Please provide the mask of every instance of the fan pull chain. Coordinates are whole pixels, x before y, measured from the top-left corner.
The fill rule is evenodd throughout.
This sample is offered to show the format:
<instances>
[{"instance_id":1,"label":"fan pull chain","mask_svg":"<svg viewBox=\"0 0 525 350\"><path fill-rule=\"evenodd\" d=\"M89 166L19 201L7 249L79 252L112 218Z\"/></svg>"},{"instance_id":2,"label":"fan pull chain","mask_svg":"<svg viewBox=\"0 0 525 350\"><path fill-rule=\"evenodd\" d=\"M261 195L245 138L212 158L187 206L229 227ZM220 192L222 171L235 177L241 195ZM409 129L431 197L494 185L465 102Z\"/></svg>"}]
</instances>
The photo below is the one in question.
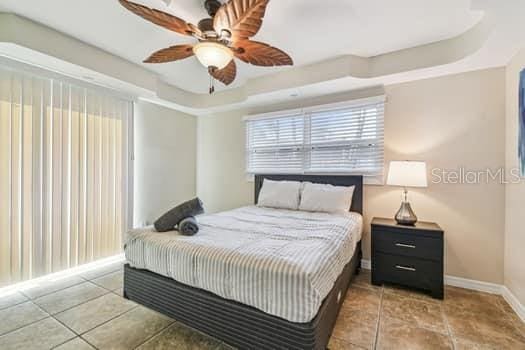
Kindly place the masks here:
<instances>
[{"instance_id":1,"label":"fan pull chain","mask_svg":"<svg viewBox=\"0 0 525 350\"><path fill-rule=\"evenodd\" d=\"M210 84L209 93L210 95L214 93L215 91L214 83L214 79L212 75L210 73L209 77L210 75Z\"/></svg>"}]
</instances>

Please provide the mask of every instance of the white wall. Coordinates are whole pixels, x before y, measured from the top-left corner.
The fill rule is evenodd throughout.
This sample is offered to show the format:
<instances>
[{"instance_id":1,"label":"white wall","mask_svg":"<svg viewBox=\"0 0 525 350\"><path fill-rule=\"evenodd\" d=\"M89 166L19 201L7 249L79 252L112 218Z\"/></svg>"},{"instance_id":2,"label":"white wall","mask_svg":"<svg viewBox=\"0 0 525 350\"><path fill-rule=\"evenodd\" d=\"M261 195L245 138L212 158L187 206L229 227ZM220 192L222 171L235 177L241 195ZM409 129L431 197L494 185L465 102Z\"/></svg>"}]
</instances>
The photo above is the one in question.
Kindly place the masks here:
<instances>
[{"instance_id":1,"label":"white wall","mask_svg":"<svg viewBox=\"0 0 525 350\"><path fill-rule=\"evenodd\" d=\"M249 204L253 202L253 183L248 182L244 173L245 145L244 125L241 118L245 113L233 112L228 112L223 114L198 118L197 136L198 140L197 159L197 194L203 202L207 212L215 212L230 209Z\"/></svg>"},{"instance_id":2,"label":"white wall","mask_svg":"<svg viewBox=\"0 0 525 350\"><path fill-rule=\"evenodd\" d=\"M524 223L525 213L525 182L523 181L519 184L508 184L506 187L506 214L505 237L505 284L518 299L525 306L525 260L523 252L525 245L525 227ZM518 156L518 114L518 97L519 75L520 71L525 69L525 48L508 64L506 72L506 164L508 171L519 167Z\"/></svg>"},{"instance_id":3,"label":"white wall","mask_svg":"<svg viewBox=\"0 0 525 350\"><path fill-rule=\"evenodd\" d=\"M504 167L505 150L505 74L503 69L491 69L389 86L385 88L388 99L385 118L385 160L416 159L426 160L430 168L458 169L462 167L474 170ZM428 189L411 191L411 202L420 219L438 222L446 232L446 274L495 283L503 283L503 251L505 190L503 185L495 183L476 185L455 185L431 184ZM246 181L244 172L245 160L244 150L245 144L244 126L242 116L262 110L243 110L198 118L198 160L197 191L209 211L218 211L253 203L253 183ZM367 223L364 239L365 258L370 257L369 229L368 224L373 216L393 216L402 200L399 189L385 186L365 186L365 219ZM316 103L334 102L330 96ZM299 102L294 106L282 106L289 108L303 106ZM345 99L357 97L349 95ZM276 109L271 105L268 110Z\"/></svg>"},{"instance_id":4,"label":"white wall","mask_svg":"<svg viewBox=\"0 0 525 350\"><path fill-rule=\"evenodd\" d=\"M134 226L140 226L146 223L151 223L160 215L180 202L190 199L196 195L196 117L145 102L137 102L135 106L134 137L135 151L134 174Z\"/></svg>"},{"instance_id":5,"label":"white wall","mask_svg":"<svg viewBox=\"0 0 525 350\"><path fill-rule=\"evenodd\" d=\"M491 69L386 87L388 99L385 123L385 155L387 160L404 159L426 160L429 168L456 170L463 168L470 170L498 169L504 167L505 140L504 91L504 69ZM449 275L501 284L503 280L503 268L504 186L496 181L478 184L433 184L431 176L429 188L412 190L412 205L420 219L438 222L445 231L445 272ZM387 187L367 187L365 191L365 206L368 218L372 215L388 216L393 214L399 205L399 190Z\"/></svg>"},{"instance_id":6,"label":"white wall","mask_svg":"<svg viewBox=\"0 0 525 350\"><path fill-rule=\"evenodd\" d=\"M234 208L253 203L254 187L253 182L249 182L244 172L245 166L245 126L242 119L245 115L290 109L298 107L297 103L285 103L251 109L245 109L215 114L198 118L197 184L199 197L203 200L208 211L215 212ZM311 106L385 94L383 87L374 87L364 90L356 90L348 93L312 98L300 103L300 107Z\"/></svg>"}]
</instances>

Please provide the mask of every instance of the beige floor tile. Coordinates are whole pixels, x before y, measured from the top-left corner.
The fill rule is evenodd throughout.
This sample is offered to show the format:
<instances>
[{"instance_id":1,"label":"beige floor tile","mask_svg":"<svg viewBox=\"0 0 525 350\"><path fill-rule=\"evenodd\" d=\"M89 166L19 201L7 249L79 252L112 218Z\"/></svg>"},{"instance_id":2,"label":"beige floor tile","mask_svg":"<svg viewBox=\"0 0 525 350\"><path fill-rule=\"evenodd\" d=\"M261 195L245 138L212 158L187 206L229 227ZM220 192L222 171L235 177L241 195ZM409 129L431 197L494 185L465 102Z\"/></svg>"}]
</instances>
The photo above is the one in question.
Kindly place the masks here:
<instances>
[{"instance_id":1,"label":"beige floor tile","mask_svg":"<svg viewBox=\"0 0 525 350\"><path fill-rule=\"evenodd\" d=\"M5 350L35 350L50 349L75 337L75 334L62 325L57 321L50 317L17 330L0 337L0 349Z\"/></svg>"},{"instance_id":2,"label":"beige floor tile","mask_svg":"<svg viewBox=\"0 0 525 350\"><path fill-rule=\"evenodd\" d=\"M358 286L353 286L348 289L342 308L345 309L355 309L363 311L370 313L378 313L381 299L381 291L377 290L369 289Z\"/></svg>"},{"instance_id":3,"label":"beige floor tile","mask_svg":"<svg viewBox=\"0 0 525 350\"><path fill-rule=\"evenodd\" d=\"M504 312L507 312L514 313L514 311L512 308L503 297L499 296L496 296L496 302L501 308Z\"/></svg>"},{"instance_id":4,"label":"beige floor tile","mask_svg":"<svg viewBox=\"0 0 525 350\"><path fill-rule=\"evenodd\" d=\"M50 314L55 314L108 293L108 291L100 287L89 282L87 282L52 293L34 300L34 302Z\"/></svg>"},{"instance_id":5,"label":"beige floor tile","mask_svg":"<svg viewBox=\"0 0 525 350\"><path fill-rule=\"evenodd\" d=\"M27 297L18 292L14 292L0 297L0 310L9 307L19 304L20 304L29 300Z\"/></svg>"},{"instance_id":6,"label":"beige floor tile","mask_svg":"<svg viewBox=\"0 0 525 350\"><path fill-rule=\"evenodd\" d=\"M501 349L525 349L525 337L512 320L502 311L497 308L479 305L478 307L473 306L467 307L460 307L445 305L445 314L453 337L485 346Z\"/></svg>"},{"instance_id":7,"label":"beige floor tile","mask_svg":"<svg viewBox=\"0 0 525 350\"><path fill-rule=\"evenodd\" d=\"M497 302L507 317L521 333L525 336L525 323L514 311L511 306L507 303L503 297L499 296L497 296Z\"/></svg>"},{"instance_id":8,"label":"beige floor tile","mask_svg":"<svg viewBox=\"0 0 525 350\"><path fill-rule=\"evenodd\" d=\"M369 312L366 307L360 309L353 307L342 307L339 313L337 321L338 323L341 318L353 318L357 320L362 323L373 325L376 325L379 319L379 312Z\"/></svg>"},{"instance_id":9,"label":"beige floor tile","mask_svg":"<svg viewBox=\"0 0 525 350\"><path fill-rule=\"evenodd\" d=\"M119 350L120 349L133 349L149 339L171 324L174 321L167 317L140 306L92 330L82 335L89 343L102 350L107 349Z\"/></svg>"},{"instance_id":10,"label":"beige floor tile","mask_svg":"<svg viewBox=\"0 0 525 350\"><path fill-rule=\"evenodd\" d=\"M172 349L201 350L211 349L215 350L224 349L232 349L221 342L177 322L139 347L137 350L159 350L166 349L164 350Z\"/></svg>"},{"instance_id":11,"label":"beige floor tile","mask_svg":"<svg viewBox=\"0 0 525 350\"><path fill-rule=\"evenodd\" d=\"M73 277L37 286L28 291L0 298L0 335L0 349L45 349L57 346L58 350L129 349L216 349L232 349L225 344L157 313L122 298L122 262L83 274L93 282L77 277ZM445 301L439 301L423 293L398 287L375 287L370 284L371 274L365 270L353 280L345 299L328 346L330 350L347 350L380 349L423 350L431 349L480 350L525 349L525 325L500 296L446 286ZM51 318L42 309L48 309L62 324ZM28 301L24 293L33 298L33 302ZM83 334L79 338L71 330Z\"/></svg>"},{"instance_id":12,"label":"beige floor tile","mask_svg":"<svg viewBox=\"0 0 525 350\"><path fill-rule=\"evenodd\" d=\"M328 350L364 350L366 349L345 341L332 337L329 342L328 346L327 347Z\"/></svg>"},{"instance_id":13,"label":"beige floor tile","mask_svg":"<svg viewBox=\"0 0 525 350\"><path fill-rule=\"evenodd\" d=\"M112 291L112 292L117 295L121 297L124 297L124 292L123 288L118 288Z\"/></svg>"},{"instance_id":14,"label":"beige floor tile","mask_svg":"<svg viewBox=\"0 0 525 350\"><path fill-rule=\"evenodd\" d=\"M372 349L374 346L376 334L378 318L379 315L353 309L347 309L341 311L331 336L337 339L346 342L359 346L366 349Z\"/></svg>"},{"instance_id":15,"label":"beige floor tile","mask_svg":"<svg viewBox=\"0 0 525 350\"><path fill-rule=\"evenodd\" d=\"M426 328L438 332L447 333L447 328L443 317L443 313L441 305L435 303L423 301L422 299L417 299L410 297L404 297L397 294L384 294L382 301L382 306L381 315L386 317L398 319L418 327Z\"/></svg>"},{"instance_id":16,"label":"beige floor tile","mask_svg":"<svg viewBox=\"0 0 525 350\"><path fill-rule=\"evenodd\" d=\"M523 336L525 336L525 323L518 315L513 312L509 313L506 312L505 314L507 317L512 323L518 331L520 331Z\"/></svg>"},{"instance_id":17,"label":"beige floor tile","mask_svg":"<svg viewBox=\"0 0 525 350\"><path fill-rule=\"evenodd\" d=\"M39 283L29 288L22 290L22 293L32 299L35 299L48 294L80 284L85 282L85 280L77 276L73 276L71 277L63 278L55 280L47 281Z\"/></svg>"},{"instance_id":18,"label":"beige floor tile","mask_svg":"<svg viewBox=\"0 0 525 350\"><path fill-rule=\"evenodd\" d=\"M124 262L117 262L99 268L84 272L84 273L80 274L81 277L90 280L95 279L108 274L113 273L111 272L121 271L123 270Z\"/></svg>"},{"instance_id":19,"label":"beige floor tile","mask_svg":"<svg viewBox=\"0 0 525 350\"><path fill-rule=\"evenodd\" d=\"M384 294L393 294L405 297L408 297L438 304L442 304L443 300L433 298L428 294L424 292L400 286L392 285L385 285L384 290Z\"/></svg>"},{"instance_id":20,"label":"beige floor tile","mask_svg":"<svg viewBox=\"0 0 525 350\"><path fill-rule=\"evenodd\" d=\"M354 276L354 278L351 283L351 286L358 286L363 288L379 290L382 289L382 286L378 286L372 285L371 280L371 272L368 270L364 270L362 269L358 275Z\"/></svg>"},{"instance_id":21,"label":"beige floor tile","mask_svg":"<svg viewBox=\"0 0 525 350\"><path fill-rule=\"evenodd\" d=\"M448 285L445 289L445 295L444 304L447 306L451 306L463 308L474 308L482 312L495 312L502 311L502 307L500 303L500 296L454 287Z\"/></svg>"},{"instance_id":22,"label":"beige floor tile","mask_svg":"<svg viewBox=\"0 0 525 350\"><path fill-rule=\"evenodd\" d=\"M49 315L37 306L30 301L20 304L4 309L0 311L0 335L7 333L19 328L27 325L34 322L41 320L49 316Z\"/></svg>"},{"instance_id":23,"label":"beige floor tile","mask_svg":"<svg viewBox=\"0 0 525 350\"><path fill-rule=\"evenodd\" d=\"M453 349L453 343L449 336L422 328L415 327L414 325L386 317L382 317L380 323L377 347L378 350L398 350L402 349L419 350L444 350Z\"/></svg>"},{"instance_id":24,"label":"beige floor tile","mask_svg":"<svg viewBox=\"0 0 525 350\"><path fill-rule=\"evenodd\" d=\"M92 346L85 341L79 337L77 337L55 348L54 350L96 350Z\"/></svg>"},{"instance_id":25,"label":"beige floor tile","mask_svg":"<svg viewBox=\"0 0 525 350\"><path fill-rule=\"evenodd\" d=\"M112 291L123 287L123 271L117 271L92 280L90 281L108 290Z\"/></svg>"},{"instance_id":26,"label":"beige floor tile","mask_svg":"<svg viewBox=\"0 0 525 350\"><path fill-rule=\"evenodd\" d=\"M56 318L72 330L79 334L86 332L112 319L137 306L135 303L118 296L112 293L109 293L100 297L74 307L63 312L55 315Z\"/></svg>"},{"instance_id":27,"label":"beige floor tile","mask_svg":"<svg viewBox=\"0 0 525 350\"><path fill-rule=\"evenodd\" d=\"M455 339L453 340L454 344L454 349L457 350L494 350L494 348L484 345L482 345L470 342L465 340L459 339Z\"/></svg>"}]
</instances>

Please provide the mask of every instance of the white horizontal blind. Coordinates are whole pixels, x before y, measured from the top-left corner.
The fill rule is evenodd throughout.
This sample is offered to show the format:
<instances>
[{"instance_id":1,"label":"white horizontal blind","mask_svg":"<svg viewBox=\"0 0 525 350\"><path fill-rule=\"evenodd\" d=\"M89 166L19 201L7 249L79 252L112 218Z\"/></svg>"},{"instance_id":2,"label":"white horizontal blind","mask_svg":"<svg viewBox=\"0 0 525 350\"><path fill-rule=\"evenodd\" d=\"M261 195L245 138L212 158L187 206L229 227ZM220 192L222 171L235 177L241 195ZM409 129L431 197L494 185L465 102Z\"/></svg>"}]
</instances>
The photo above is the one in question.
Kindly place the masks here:
<instances>
[{"instance_id":1,"label":"white horizontal blind","mask_svg":"<svg viewBox=\"0 0 525 350\"><path fill-rule=\"evenodd\" d=\"M384 102L376 103L308 112L305 117L309 119L310 127L310 151L305 153L308 161L306 169L313 172L341 172L375 176L380 175L382 170L384 158Z\"/></svg>"},{"instance_id":2,"label":"white horizontal blind","mask_svg":"<svg viewBox=\"0 0 525 350\"><path fill-rule=\"evenodd\" d=\"M277 118L273 118L248 121L246 126L247 134L247 154L248 172L253 173L258 173L273 172L286 173L301 172L303 168L304 132L304 121L302 113L293 113Z\"/></svg>"},{"instance_id":3,"label":"white horizontal blind","mask_svg":"<svg viewBox=\"0 0 525 350\"><path fill-rule=\"evenodd\" d=\"M129 120L132 113L131 102L108 96L102 92L79 87L60 81L32 76L0 67L0 285L18 282L85 263L121 252L121 239L126 223L127 142Z\"/></svg>"},{"instance_id":4,"label":"white horizontal blind","mask_svg":"<svg viewBox=\"0 0 525 350\"><path fill-rule=\"evenodd\" d=\"M348 103L322 106L273 115L262 115L246 118L247 162L246 171L251 174L260 173L334 173L357 174L373 178L381 177L383 173L384 155L384 96Z\"/></svg>"}]
</instances>

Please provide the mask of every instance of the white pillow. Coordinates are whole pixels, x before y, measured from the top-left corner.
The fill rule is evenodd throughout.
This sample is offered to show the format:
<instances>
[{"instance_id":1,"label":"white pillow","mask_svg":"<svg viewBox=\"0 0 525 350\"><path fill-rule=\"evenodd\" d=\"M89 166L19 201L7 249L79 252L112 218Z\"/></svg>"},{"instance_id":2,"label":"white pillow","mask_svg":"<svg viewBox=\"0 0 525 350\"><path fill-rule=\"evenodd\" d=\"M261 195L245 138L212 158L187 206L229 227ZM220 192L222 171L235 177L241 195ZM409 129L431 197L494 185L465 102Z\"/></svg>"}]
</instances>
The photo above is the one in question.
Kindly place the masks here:
<instances>
[{"instance_id":1,"label":"white pillow","mask_svg":"<svg viewBox=\"0 0 525 350\"><path fill-rule=\"evenodd\" d=\"M336 186L325 184L304 183L299 209L305 211L325 212L334 213L348 212L351 206L354 189L354 186L347 187L343 186Z\"/></svg>"},{"instance_id":2,"label":"white pillow","mask_svg":"<svg viewBox=\"0 0 525 350\"><path fill-rule=\"evenodd\" d=\"M299 206L301 183L294 181L274 181L266 179L265 178L258 198L257 206L277 208L297 210Z\"/></svg>"}]
</instances>

